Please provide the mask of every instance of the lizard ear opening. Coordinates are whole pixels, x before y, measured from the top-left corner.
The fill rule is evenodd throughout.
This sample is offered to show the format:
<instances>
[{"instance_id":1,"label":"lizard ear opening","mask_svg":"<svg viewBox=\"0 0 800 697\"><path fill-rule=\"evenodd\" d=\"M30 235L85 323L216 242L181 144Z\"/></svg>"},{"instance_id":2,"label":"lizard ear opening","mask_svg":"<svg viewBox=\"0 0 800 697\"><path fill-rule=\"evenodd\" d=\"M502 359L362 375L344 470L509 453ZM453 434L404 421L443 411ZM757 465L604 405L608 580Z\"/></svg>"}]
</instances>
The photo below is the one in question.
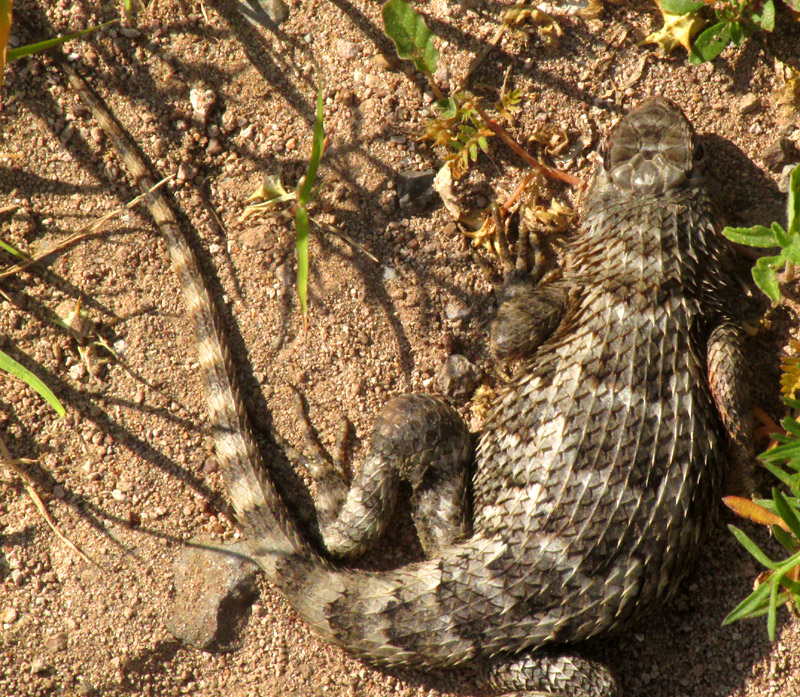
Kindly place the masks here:
<instances>
[{"instance_id":1,"label":"lizard ear opening","mask_svg":"<svg viewBox=\"0 0 800 697\"><path fill-rule=\"evenodd\" d=\"M705 149L701 143L695 143L693 150L693 161L695 165L700 165L704 164L706 157Z\"/></svg>"},{"instance_id":2,"label":"lizard ear opening","mask_svg":"<svg viewBox=\"0 0 800 697\"><path fill-rule=\"evenodd\" d=\"M609 139L607 136L603 141L600 149L602 153L602 162L603 168L606 172L610 171L612 165L611 160L611 149Z\"/></svg>"}]
</instances>

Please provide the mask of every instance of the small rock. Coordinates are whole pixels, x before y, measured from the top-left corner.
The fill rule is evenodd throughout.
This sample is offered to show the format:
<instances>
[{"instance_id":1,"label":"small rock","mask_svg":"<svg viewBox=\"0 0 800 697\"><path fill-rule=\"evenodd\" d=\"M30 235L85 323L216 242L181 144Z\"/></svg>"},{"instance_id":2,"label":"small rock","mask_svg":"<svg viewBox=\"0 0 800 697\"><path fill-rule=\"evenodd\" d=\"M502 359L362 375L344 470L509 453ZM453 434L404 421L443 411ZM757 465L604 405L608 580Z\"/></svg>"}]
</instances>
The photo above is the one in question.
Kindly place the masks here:
<instances>
[{"instance_id":1,"label":"small rock","mask_svg":"<svg viewBox=\"0 0 800 697\"><path fill-rule=\"evenodd\" d=\"M194 178L196 171L193 166L186 162L182 162L179 166L176 176L176 181L179 183L184 183Z\"/></svg>"},{"instance_id":2,"label":"small rock","mask_svg":"<svg viewBox=\"0 0 800 697\"><path fill-rule=\"evenodd\" d=\"M118 489L114 489L111 493L113 499L119 502L123 502L127 501L127 495L122 491Z\"/></svg>"},{"instance_id":3,"label":"small rock","mask_svg":"<svg viewBox=\"0 0 800 697\"><path fill-rule=\"evenodd\" d=\"M204 540L195 539L190 541L201 546L189 546L182 549L173 564L175 599L166 622L167 629L186 645L206 651L221 652L234 650L241 642L241 634L248 621L252 604L258 597L258 566L249 558L246 545L240 542L223 546Z\"/></svg>"},{"instance_id":4,"label":"small rock","mask_svg":"<svg viewBox=\"0 0 800 697\"><path fill-rule=\"evenodd\" d=\"M374 56L374 61L378 67L387 70L395 70L399 64L399 58L395 55L383 53L379 53Z\"/></svg>"},{"instance_id":5,"label":"small rock","mask_svg":"<svg viewBox=\"0 0 800 697\"><path fill-rule=\"evenodd\" d=\"M3 610L0 614L0 622L7 624L11 624L17 620L19 615L18 611L13 607L8 607Z\"/></svg>"},{"instance_id":6,"label":"small rock","mask_svg":"<svg viewBox=\"0 0 800 697\"><path fill-rule=\"evenodd\" d=\"M396 186L400 207L405 210L411 207L423 207L432 201L436 194L432 186L436 173L434 169L419 171L408 171L399 173L397 177Z\"/></svg>"},{"instance_id":7,"label":"small rock","mask_svg":"<svg viewBox=\"0 0 800 697\"><path fill-rule=\"evenodd\" d=\"M212 90L199 87L193 87L190 91L189 97L194 113L195 119L204 125L207 123L211 110L216 102L216 95Z\"/></svg>"},{"instance_id":8,"label":"small rock","mask_svg":"<svg viewBox=\"0 0 800 697\"><path fill-rule=\"evenodd\" d=\"M784 167L779 178L778 185L779 191L784 194L788 194L790 187L791 177L796 165L790 164Z\"/></svg>"},{"instance_id":9,"label":"small rock","mask_svg":"<svg viewBox=\"0 0 800 697\"><path fill-rule=\"evenodd\" d=\"M219 466L218 462L215 456L209 456L203 464L202 469L204 473L213 473L219 470Z\"/></svg>"},{"instance_id":10,"label":"small rock","mask_svg":"<svg viewBox=\"0 0 800 697\"><path fill-rule=\"evenodd\" d=\"M785 137L780 137L772 143L766 148L762 157L763 164L771 171L776 172L781 171L785 165L797 162L800 154L792 141Z\"/></svg>"},{"instance_id":11,"label":"small rock","mask_svg":"<svg viewBox=\"0 0 800 697\"><path fill-rule=\"evenodd\" d=\"M290 265L286 263L281 263L275 270L275 274L280 283L284 286L288 286L292 284L294 279L294 272Z\"/></svg>"},{"instance_id":12,"label":"small rock","mask_svg":"<svg viewBox=\"0 0 800 697\"><path fill-rule=\"evenodd\" d=\"M81 362L74 365L67 370L68 374L72 380L77 381L81 381L85 379L87 375L87 370L85 365Z\"/></svg>"},{"instance_id":13,"label":"small rock","mask_svg":"<svg viewBox=\"0 0 800 697\"><path fill-rule=\"evenodd\" d=\"M297 138L293 136L288 139L287 140L285 144L285 149L291 151L295 150L297 146Z\"/></svg>"},{"instance_id":14,"label":"small rock","mask_svg":"<svg viewBox=\"0 0 800 697\"><path fill-rule=\"evenodd\" d=\"M66 632L58 632L46 638L44 642L46 649L52 653L56 653L65 650L68 644L68 638Z\"/></svg>"},{"instance_id":15,"label":"small rock","mask_svg":"<svg viewBox=\"0 0 800 697\"><path fill-rule=\"evenodd\" d=\"M340 39L336 41L335 47L337 55L346 60L353 60L358 57L359 53L357 45L347 40Z\"/></svg>"},{"instance_id":16,"label":"small rock","mask_svg":"<svg viewBox=\"0 0 800 697\"><path fill-rule=\"evenodd\" d=\"M223 150L222 144L218 138L211 138L206 149L206 153L211 156L215 156L221 154Z\"/></svg>"},{"instance_id":17,"label":"small rock","mask_svg":"<svg viewBox=\"0 0 800 697\"><path fill-rule=\"evenodd\" d=\"M465 320L470 314L469 308L459 306L459 305L453 302L448 302L445 308L445 315L447 320L455 322Z\"/></svg>"},{"instance_id":18,"label":"small rock","mask_svg":"<svg viewBox=\"0 0 800 697\"><path fill-rule=\"evenodd\" d=\"M437 385L442 394L455 401L461 401L467 399L475 389L480 373L478 367L461 354L452 354L446 360L437 373L436 378Z\"/></svg>"},{"instance_id":19,"label":"small rock","mask_svg":"<svg viewBox=\"0 0 800 697\"><path fill-rule=\"evenodd\" d=\"M51 669L43 657L38 657L32 660L30 668L32 673L36 675L40 675L46 673Z\"/></svg>"},{"instance_id":20,"label":"small rock","mask_svg":"<svg viewBox=\"0 0 800 697\"><path fill-rule=\"evenodd\" d=\"M258 0L258 3L273 23L280 24L285 22L289 15L289 6L282 0Z\"/></svg>"},{"instance_id":21,"label":"small rock","mask_svg":"<svg viewBox=\"0 0 800 697\"><path fill-rule=\"evenodd\" d=\"M396 271L391 267L385 267L383 273L383 281L389 281L393 280L396 276Z\"/></svg>"},{"instance_id":22,"label":"small rock","mask_svg":"<svg viewBox=\"0 0 800 697\"><path fill-rule=\"evenodd\" d=\"M271 248L274 244L269 231L267 227L262 226L246 229L239 237L240 241L243 246L250 249L267 250Z\"/></svg>"},{"instance_id":23,"label":"small rock","mask_svg":"<svg viewBox=\"0 0 800 697\"><path fill-rule=\"evenodd\" d=\"M137 38L141 36L141 32L133 27L121 27L119 30L122 35L127 38Z\"/></svg>"},{"instance_id":24,"label":"small rock","mask_svg":"<svg viewBox=\"0 0 800 697\"><path fill-rule=\"evenodd\" d=\"M53 496L58 499L63 499L66 493L64 489L61 485L55 485L53 488Z\"/></svg>"},{"instance_id":25,"label":"small rock","mask_svg":"<svg viewBox=\"0 0 800 697\"><path fill-rule=\"evenodd\" d=\"M153 149L154 153L157 157L163 157L167 154L168 150L168 143L167 139L163 137L158 137L155 141L153 145Z\"/></svg>"},{"instance_id":26,"label":"small rock","mask_svg":"<svg viewBox=\"0 0 800 697\"><path fill-rule=\"evenodd\" d=\"M739 110L742 115L750 114L758 111L761 107L761 101L759 97L752 93L746 93L741 99L739 105Z\"/></svg>"}]
</instances>

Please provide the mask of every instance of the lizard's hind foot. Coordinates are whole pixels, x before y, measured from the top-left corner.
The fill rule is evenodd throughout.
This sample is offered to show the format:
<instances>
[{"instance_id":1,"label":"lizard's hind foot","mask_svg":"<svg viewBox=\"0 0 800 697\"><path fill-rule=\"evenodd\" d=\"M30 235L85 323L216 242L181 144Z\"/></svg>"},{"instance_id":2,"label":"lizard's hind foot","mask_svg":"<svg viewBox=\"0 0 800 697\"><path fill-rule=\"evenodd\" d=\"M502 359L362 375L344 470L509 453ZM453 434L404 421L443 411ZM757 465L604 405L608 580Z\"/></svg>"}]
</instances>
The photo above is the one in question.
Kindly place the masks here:
<instances>
[{"instance_id":1,"label":"lizard's hind foot","mask_svg":"<svg viewBox=\"0 0 800 697\"><path fill-rule=\"evenodd\" d=\"M408 481L412 488L412 516L425 554L430 557L443 547L466 536L469 528L467 517L467 484L473 449L472 438L459 414L442 400L425 395L405 394L394 398L387 403L376 420L367 457L345 496L327 497L327 503L336 503L335 509L329 505L320 517L320 530L325 548L333 557L354 557L368 550L383 533L394 509L401 480Z\"/></svg>"}]
</instances>

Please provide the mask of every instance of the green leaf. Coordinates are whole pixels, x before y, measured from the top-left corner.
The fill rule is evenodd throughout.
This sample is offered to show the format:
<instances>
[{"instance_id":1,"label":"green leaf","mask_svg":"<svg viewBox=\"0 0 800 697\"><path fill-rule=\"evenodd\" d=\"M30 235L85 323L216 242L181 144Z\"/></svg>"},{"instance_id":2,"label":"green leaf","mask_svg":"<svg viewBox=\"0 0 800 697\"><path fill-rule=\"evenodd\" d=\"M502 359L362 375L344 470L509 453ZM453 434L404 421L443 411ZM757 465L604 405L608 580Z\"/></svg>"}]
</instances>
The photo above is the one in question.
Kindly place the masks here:
<instances>
[{"instance_id":1,"label":"green leaf","mask_svg":"<svg viewBox=\"0 0 800 697\"><path fill-rule=\"evenodd\" d=\"M785 0L785 1L794 11L799 12L800 12L800 0Z\"/></svg>"},{"instance_id":2,"label":"green leaf","mask_svg":"<svg viewBox=\"0 0 800 697\"><path fill-rule=\"evenodd\" d=\"M795 553L799 550L798 540L778 526L772 526L772 532L775 537L791 555Z\"/></svg>"},{"instance_id":3,"label":"green leaf","mask_svg":"<svg viewBox=\"0 0 800 697\"><path fill-rule=\"evenodd\" d=\"M477 140L477 142L479 146L483 152L488 154L488 144L486 139L484 136L480 136Z\"/></svg>"},{"instance_id":4,"label":"green leaf","mask_svg":"<svg viewBox=\"0 0 800 697\"><path fill-rule=\"evenodd\" d=\"M731 28L729 23L720 22L711 26L700 34L695 41L689 59L692 64L698 64L709 61L718 56L727 45L731 37Z\"/></svg>"},{"instance_id":5,"label":"green leaf","mask_svg":"<svg viewBox=\"0 0 800 697\"><path fill-rule=\"evenodd\" d=\"M773 489L773 499L779 515L789 528L792 533L795 537L800 539L800 523L795 512L791 507L781 492L777 489Z\"/></svg>"},{"instance_id":6,"label":"green leaf","mask_svg":"<svg viewBox=\"0 0 800 697\"><path fill-rule=\"evenodd\" d=\"M4 371L16 377L24 382L46 400L57 413L61 416L65 416L66 410L57 398L47 386L36 376L30 371L4 352L0 350L0 370Z\"/></svg>"},{"instance_id":7,"label":"green leaf","mask_svg":"<svg viewBox=\"0 0 800 697\"><path fill-rule=\"evenodd\" d=\"M775 24L775 9L773 0L766 0L761 7L761 12L753 12L750 16L751 21L758 27L763 30L769 32L773 31Z\"/></svg>"},{"instance_id":8,"label":"green leaf","mask_svg":"<svg viewBox=\"0 0 800 697\"><path fill-rule=\"evenodd\" d=\"M324 126L324 115L322 87L320 83L317 93L316 113L312 144L312 150L305 175L299 187L297 208L295 214L296 254L298 267L297 272L297 290L302 314L305 319L307 312L308 254L309 220L306 205L311 198L314 185L323 150L325 137Z\"/></svg>"},{"instance_id":9,"label":"green leaf","mask_svg":"<svg viewBox=\"0 0 800 697\"><path fill-rule=\"evenodd\" d=\"M779 588L778 579L770 579L769 588L770 586L768 621L767 620L768 636L770 641L774 641L775 637L776 623L776 619L777 597Z\"/></svg>"},{"instance_id":10,"label":"green leaf","mask_svg":"<svg viewBox=\"0 0 800 697\"><path fill-rule=\"evenodd\" d=\"M779 245L783 247L787 246L791 243L791 238L788 232L784 230L782 226L776 222L772 222L771 228Z\"/></svg>"},{"instance_id":11,"label":"green leaf","mask_svg":"<svg viewBox=\"0 0 800 697\"><path fill-rule=\"evenodd\" d=\"M754 247L761 247L766 248L780 246L773 230L760 225L757 225L751 228L742 228L726 227L722 230L722 234L734 242Z\"/></svg>"},{"instance_id":12,"label":"green leaf","mask_svg":"<svg viewBox=\"0 0 800 697\"><path fill-rule=\"evenodd\" d=\"M800 423L795 418L787 417L781 420L781 426L789 433L800 438Z\"/></svg>"},{"instance_id":13,"label":"green leaf","mask_svg":"<svg viewBox=\"0 0 800 697\"><path fill-rule=\"evenodd\" d=\"M471 142L469 145L469 153L472 160L476 162L478 155L478 147L476 142Z\"/></svg>"},{"instance_id":14,"label":"green leaf","mask_svg":"<svg viewBox=\"0 0 800 697\"><path fill-rule=\"evenodd\" d=\"M728 525L729 529L750 554L760 563L767 568L772 569L776 568L777 564L772 561L758 546L754 541L750 538L740 529L733 525Z\"/></svg>"},{"instance_id":15,"label":"green leaf","mask_svg":"<svg viewBox=\"0 0 800 697\"><path fill-rule=\"evenodd\" d=\"M722 622L723 626L744 618L756 616L763 608L767 607L770 590L770 585L766 583L760 586L743 601L730 613L725 618Z\"/></svg>"},{"instance_id":16,"label":"green leaf","mask_svg":"<svg viewBox=\"0 0 800 697\"><path fill-rule=\"evenodd\" d=\"M28 257L16 247L13 245L0 238L0 248L19 259L23 261L27 261Z\"/></svg>"},{"instance_id":17,"label":"green leaf","mask_svg":"<svg viewBox=\"0 0 800 697\"><path fill-rule=\"evenodd\" d=\"M741 46L742 42L744 38L744 32L742 26L740 22L736 21L730 23L730 28L731 40L736 47Z\"/></svg>"},{"instance_id":18,"label":"green leaf","mask_svg":"<svg viewBox=\"0 0 800 697\"><path fill-rule=\"evenodd\" d=\"M439 54L434 45L434 34L428 29L422 16L418 13L404 0L389 0L383 6L382 13L384 24L385 32L393 41L401 58L412 60L419 71L425 73L431 73L435 72Z\"/></svg>"},{"instance_id":19,"label":"green leaf","mask_svg":"<svg viewBox=\"0 0 800 697\"><path fill-rule=\"evenodd\" d=\"M458 107L453 97L448 97L438 101L437 106L440 111L440 117L443 119L451 119L455 118L458 112Z\"/></svg>"},{"instance_id":20,"label":"green leaf","mask_svg":"<svg viewBox=\"0 0 800 697\"><path fill-rule=\"evenodd\" d=\"M800 164L794 168L790 177L790 183L787 206L788 232L791 235L800 235Z\"/></svg>"},{"instance_id":21,"label":"green leaf","mask_svg":"<svg viewBox=\"0 0 800 697\"><path fill-rule=\"evenodd\" d=\"M702 8L705 4L704 2L696 0L661 0L660 5L663 12L667 12L673 14L677 14L681 15L696 11Z\"/></svg>"},{"instance_id":22,"label":"green leaf","mask_svg":"<svg viewBox=\"0 0 800 697\"><path fill-rule=\"evenodd\" d=\"M118 20L111 20L100 25L69 34L8 50L7 55L8 62L19 58L37 53L62 44L68 41L78 38L116 22Z\"/></svg>"},{"instance_id":23,"label":"green leaf","mask_svg":"<svg viewBox=\"0 0 800 697\"><path fill-rule=\"evenodd\" d=\"M295 216L296 250L296 254L298 267L297 274L297 289L302 315L306 317L307 311L308 256L308 246L309 224L308 213L305 206L298 204Z\"/></svg>"},{"instance_id":24,"label":"green leaf","mask_svg":"<svg viewBox=\"0 0 800 697\"><path fill-rule=\"evenodd\" d=\"M309 202L312 190L315 182L318 169L322 154L325 136L323 118L324 116L322 87L320 83L317 93L316 116L313 134L312 145L312 149L305 176L298 192L298 203L304 205Z\"/></svg>"},{"instance_id":25,"label":"green leaf","mask_svg":"<svg viewBox=\"0 0 800 697\"><path fill-rule=\"evenodd\" d=\"M763 257L759 258L756 264L752 269L752 275L756 284L769 298L775 302L779 301L780 295L780 290L776 275L775 268L781 266L785 261L782 255L773 257Z\"/></svg>"}]
</instances>

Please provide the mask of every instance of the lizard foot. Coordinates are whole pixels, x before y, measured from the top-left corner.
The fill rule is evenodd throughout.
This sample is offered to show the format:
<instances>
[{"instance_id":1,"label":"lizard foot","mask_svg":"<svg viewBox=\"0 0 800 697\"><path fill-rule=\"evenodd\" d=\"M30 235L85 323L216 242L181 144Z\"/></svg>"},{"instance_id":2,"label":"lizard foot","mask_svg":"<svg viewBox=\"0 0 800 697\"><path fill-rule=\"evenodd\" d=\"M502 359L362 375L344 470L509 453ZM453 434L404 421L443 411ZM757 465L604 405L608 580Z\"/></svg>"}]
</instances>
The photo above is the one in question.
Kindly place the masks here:
<instances>
[{"instance_id":1,"label":"lizard foot","mask_svg":"<svg viewBox=\"0 0 800 697\"><path fill-rule=\"evenodd\" d=\"M354 557L368 550L383 533L394 509L401 479L410 482L412 489L412 516L424 551L429 557L443 547L466 536L468 532L466 492L473 447L472 438L459 414L442 400L425 395L405 394L394 398L387 403L376 420L367 457L351 486L346 487L342 468L320 466L316 473L332 486L334 493L321 495L322 509L318 519L324 548L334 557Z\"/></svg>"}]
</instances>

